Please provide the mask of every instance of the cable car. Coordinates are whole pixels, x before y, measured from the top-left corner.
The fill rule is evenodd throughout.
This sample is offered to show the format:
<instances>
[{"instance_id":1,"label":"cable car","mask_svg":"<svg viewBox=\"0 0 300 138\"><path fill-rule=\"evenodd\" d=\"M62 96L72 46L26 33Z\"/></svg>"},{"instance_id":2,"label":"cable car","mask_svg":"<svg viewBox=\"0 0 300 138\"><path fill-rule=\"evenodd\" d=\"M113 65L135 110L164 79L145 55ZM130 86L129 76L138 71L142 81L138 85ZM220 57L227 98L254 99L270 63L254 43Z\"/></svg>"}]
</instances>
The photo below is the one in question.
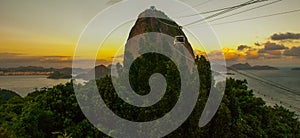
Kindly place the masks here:
<instances>
[{"instance_id":1,"label":"cable car","mask_svg":"<svg viewBox=\"0 0 300 138\"><path fill-rule=\"evenodd\" d=\"M185 42L185 37L182 35L178 36L175 36L174 43L174 45L179 44L184 44Z\"/></svg>"}]
</instances>

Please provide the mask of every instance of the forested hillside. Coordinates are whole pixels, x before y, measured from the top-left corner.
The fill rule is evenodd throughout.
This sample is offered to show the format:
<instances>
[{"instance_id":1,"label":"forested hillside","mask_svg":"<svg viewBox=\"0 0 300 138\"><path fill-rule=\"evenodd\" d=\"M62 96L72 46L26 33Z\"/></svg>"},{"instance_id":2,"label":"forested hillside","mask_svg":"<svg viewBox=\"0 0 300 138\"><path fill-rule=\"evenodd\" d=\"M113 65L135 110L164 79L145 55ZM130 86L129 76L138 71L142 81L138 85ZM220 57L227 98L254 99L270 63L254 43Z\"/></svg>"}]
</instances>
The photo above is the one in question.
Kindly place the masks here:
<instances>
[{"instance_id":1,"label":"forested hillside","mask_svg":"<svg viewBox=\"0 0 300 138\"><path fill-rule=\"evenodd\" d=\"M0 88L0 104L4 103L8 100L14 97L20 97L20 95L18 95L18 94L14 92L9 90L3 89Z\"/></svg>"},{"instance_id":2,"label":"forested hillside","mask_svg":"<svg viewBox=\"0 0 300 138\"><path fill-rule=\"evenodd\" d=\"M244 80L227 79L226 91L217 113L208 125L202 128L198 128L198 123L201 112L206 101L209 90L211 75L209 63L203 56L195 60L199 71L201 82L201 88L196 107L190 117L175 131L166 137L300 137L300 123L297 119L295 114L282 107L277 106L273 107L268 107L262 99L254 97L253 92L247 88L247 82ZM92 126L82 113L75 97L72 82L63 85L59 85L49 88L36 91L23 98L16 96L0 106L0 137L108 137ZM129 120L138 121L146 121L161 117L164 113L169 111L177 97L177 92L173 93L167 91L163 102L160 102L158 106L154 106L147 108L138 108L125 103L119 99L113 88L110 76L107 76L97 81L99 92L104 99L107 105L118 115ZM171 90L176 90L178 86L174 84L167 87ZM134 87L137 93L143 94L140 87ZM165 72L165 75L169 73L178 73L176 70ZM83 90L88 88L92 84L87 84ZM134 64L139 67L139 59ZM149 70L140 70L145 73Z\"/></svg>"}]
</instances>

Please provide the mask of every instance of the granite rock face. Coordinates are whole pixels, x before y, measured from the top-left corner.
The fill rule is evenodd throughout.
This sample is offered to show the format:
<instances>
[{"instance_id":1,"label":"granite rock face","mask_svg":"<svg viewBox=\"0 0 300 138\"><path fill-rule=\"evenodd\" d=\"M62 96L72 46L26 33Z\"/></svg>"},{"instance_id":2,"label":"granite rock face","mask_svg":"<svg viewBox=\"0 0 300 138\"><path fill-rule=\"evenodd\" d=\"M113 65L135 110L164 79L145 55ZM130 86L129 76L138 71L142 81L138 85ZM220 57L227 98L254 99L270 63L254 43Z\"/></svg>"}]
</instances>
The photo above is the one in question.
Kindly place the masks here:
<instances>
[{"instance_id":1,"label":"granite rock face","mask_svg":"<svg viewBox=\"0 0 300 138\"><path fill-rule=\"evenodd\" d=\"M174 45L173 40L174 40L176 36L180 36L184 37L185 41L180 45L183 45L192 56L193 57L194 57L194 53L192 48L186 36L179 25L168 17L166 14L161 11L158 10L153 7L150 8L139 14L138 18L135 23L130 32L127 42L125 46L124 59L124 64L126 67L126 61L130 58L135 58L139 55L140 51L144 48L147 48L147 45L151 45L155 44L155 46L165 48L167 43L170 45ZM147 38L146 34L145 36L142 34L151 33L159 33L172 37L172 42L169 42L169 38L165 38L165 36L153 36L156 38ZM138 36L138 38L133 41L128 41L134 37ZM168 42L165 41L168 40Z\"/></svg>"}]
</instances>

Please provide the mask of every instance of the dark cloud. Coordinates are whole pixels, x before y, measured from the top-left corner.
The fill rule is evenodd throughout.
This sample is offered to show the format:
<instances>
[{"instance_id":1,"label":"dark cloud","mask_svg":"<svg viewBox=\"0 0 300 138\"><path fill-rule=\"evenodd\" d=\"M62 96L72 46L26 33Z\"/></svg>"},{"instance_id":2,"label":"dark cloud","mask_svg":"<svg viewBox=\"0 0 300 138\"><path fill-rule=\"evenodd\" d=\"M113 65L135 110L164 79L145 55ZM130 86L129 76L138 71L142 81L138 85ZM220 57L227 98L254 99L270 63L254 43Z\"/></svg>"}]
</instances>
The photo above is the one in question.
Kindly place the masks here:
<instances>
[{"instance_id":1,"label":"dark cloud","mask_svg":"<svg viewBox=\"0 0 300 138\"><path fill-rule=\"evenodd\" d=\"M263 54L265 53L267 55L280 55L283 53L279 50L266 50L260 49L258 52L258 53Z\"/></svg>"},{"instance_id":2,"label":"dark cloud","mask_svg":"<svg viewBox=\"0 0 300 138\"><path fill-rule=\"evenodd\" d=\"M252 47L245 45L242 45L238 46L237 50L241 51L245 49L250 49Z\"/></svg>"},{"instance_id":3,"label":"dark cloud","mask_svg":"<svg viewBox=\"0 0 300 138\"><path fill-rule=\"evenodd\" d=\"M263 49L259 49L258 53L265 53L267 51Z\"/></svg>"},{"instance_id":4,"label":"dark cloud","mask_svg":"<svg viewBox=\"0 0 300 138\"><path fill-rule=\"evenodd\" d=\"M268 42L266 43L265 44L263 49L267 51L270 50L281 50L288 49L286 46L279 44Z\"/></svg>"},{"instance_id":5,"label":"dark cloud","mask_svg":"<svg viewBox=\"0 0 300 138\"><path fill-rule=\"evenodd\" d=\"M282 57L282 50L289 49L283 45L278 44L269 42L268 42L264 44L264 48L260 49L259 50L258 52L263 59L277 59Z\"/></svg>"},{"instance_id":6,"label":"dark cloud","mask_svg":"<svg viewBox=\"0 0 300 138\"><path fill-rule=\"evenodd\" d=\"M298 47L292 47L291 49L287 49L282 53L286 56L295 56L300 57L300 46Z\"/></svg>"},{"instance_id":7,"label":"dark cloud","mask_svg":"<svg viewBox=\"0 0 300 138\"><path fill-rule=\"evenodd\" d=\"M281 33L277 34L277 33L272 35L271 38L273 40L280 40L295 39L300 39L300 33L292 33L289 32L285 33Z\"/></svg>"},{"instance_id":8,"label":"dark cloud","mask_svg":"<svg viewBox=\"0 0 300 138\"><path fill-rule=\"evenodd\" d=\"M255 42L254 45L257 46L261 46L261 44L257 42Z\"/></svg>"},{"instance_id":9,"label":"dark cloud","mask_svg":"<svg viewBox=\"0 0 300 138\"><path fill-rule=\"evenodd\" d=\"M264 45L264 48L258 50L258 54L259 52L262 56L269 55L274 55L278 56L276 55L281 55L281 50L289 49L285 46L280 44L279 44L268 42L267 41Z\"/></svg>"},{"instance_id":10,"label":"dark cloud","mask_svg":"<svg viewBox=\"0 0 300 138\"><path fill-rule=\"evenodd\" d=\"M263 57L263 59L279 59L283 57L280 55L275 55L265 54Z\"/></svg>"}]
</instances>

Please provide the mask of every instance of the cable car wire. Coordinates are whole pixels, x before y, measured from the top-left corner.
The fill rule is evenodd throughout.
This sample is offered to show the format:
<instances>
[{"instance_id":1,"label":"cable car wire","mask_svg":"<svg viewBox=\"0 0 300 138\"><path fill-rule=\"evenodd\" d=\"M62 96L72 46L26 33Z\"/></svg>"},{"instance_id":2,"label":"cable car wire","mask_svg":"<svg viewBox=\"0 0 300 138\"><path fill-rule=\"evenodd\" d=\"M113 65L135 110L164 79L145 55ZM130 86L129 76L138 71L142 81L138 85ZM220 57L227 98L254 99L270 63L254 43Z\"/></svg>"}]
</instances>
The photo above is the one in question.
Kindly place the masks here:
<instances>
[{"instance_id":1,"label":"cable car wire","mask_svg":"<svg viewBox=\"0 0 300 138\"><path fill-rule=\"evenodd\" d=\"M233 68L229 67L227 67L227 68L240 74L245 76L259 81L270 85L271 86L275 87L288 92L291 93L298 95L298 92L294 90L292 90L288 88L282 87L282 85L274 84L268 81L259 79L252 76L248 74L244 73L241 72Z\"/></svg>"},{"instance_id":2,"label":"cable car wire","mask_svg":"<svg viewBox=\"0 0 300 138\"><path fill-rule=\"evenodd\" d=\"M292 13L296 12L300 12L300 9L295 9L297 10L292 10L278 13L265 15L261 16L254 17L250 18L248 18L237 20L226 22L220 23L210 24L213 25L215 26L216 25L228 24L238 22L253 20L258 19L269 17L281 15Z\"/></svg>"},{"instance_id":3,"label":"cable car wire","mask_svg":"<svg viewBox=\"0 0 300 138\"><path fill-rule=\"evenodd\" d=\"M249 75L249 72L245 73L242 72L237 70L238 69L235 69L231 67L227 67L227 69L231 70L241 75L251 79L256 80L260 82L264 82L258 84L268 86L272 88L277 88L281 90L285 91L292 94L298 95L299 92L297 92L294 90L292 90L289 88L286 89L281 87L279 87L283 85L279 84L281 85L279 86L276 86L280 83L273 84L272 85L273 81L266 80L262 80L258 79L259 78L261 78L256 75L253 76L257 76L255 77L251 76L252 75ZM271 96L269 96L265 94L261 95L264 97L266 97L266 96L271 98L273 102L279 101L280 103L280 105L284 105L285 106L290 108L288 109L291 109L295 111L300 112L300 108L294 106L285 102L283 102L279 100L278 99ZM222 65L216 61L209 61L212 63L220 65ZM255 88L250 88L253 90L260 94L260 92L259 91L254 89ZM250 73L251 74L253 74L254 73ZM220 74L222 75L221 72ZM257 79L256 77L257 77L258 77Z\"/></svg>"},{"instance_id":4,"label":"cable car wire","mask_svg":"<svg viewBox=\"0 0 300 138\"><path fill-rule=\"evenodd\" d=\"M276 1L275 1L262 5L248 9L237 13L232 14L218 18L214 19L210 21L207 22L211 22L215 21L229 17L243 13L253 10L267 6L273 4L277 3L283 0L278 0Z\"/></svg>"},{"instance_id":5,"label":"cable car wire","mask_svg":"<svg viewBox=\"0 0 300 138\"><path fill-rule=\"evenodd\" d=\"M221 15L226 13L237 9L245 6L261 2L268 1L270 0L250 0L246 2L232 7L226 10L224 10L215 14L212 15L199 20L197 20L193 22L189 23L185 25L180 26L167 23L162 21L158 18L156 18L158 21L164 24L172 27L176 27L178 28L184 26L188 26L196 23L201 22L214 17Z\"/></svg>"},{"instance_id":6,"label":"cable car wire","mask_svg":"<svg viewBox=\"0 0 300 138\"><path fill-rule=\"evenodd\" d=\"M284 88L286 89L290 89L289 90L294 92L297 93L297 91L293 89L287 87L283 85L282 85L279 83L266 79L263 78L258 76L258 75L255 74L249 71L244 70L244 72L247 72L245 73L250 74L255 77L264 81L269 82Z\"/></svg>"},{"instance_id":7,"label":"cable car wire","mask_svg":"<svg viewBox=\"0 0 300 138\"><path fill-rule=\"evenodd\" d=\"M253 76L249 75L250 73L246 71L244 71L248 73L244 73L236 69L231 67L227 67L227 69L231 70L237 73L252 79L262 82L269 85L280 89L288 92L294 94L298 95L300 93L298 92L297 91L286 87L280 84L276 83L276 84L272 81L266 80L257 76L252 74L253 75ZM212 63L217 64L222 66L223 65L215 61L211 61ZM254 76L255 76L256 77L252 77Z\"/></svg>"},{"instance_id":8,"label":"cable car wire","mask_svg":"<svg viewBox=\"0 0 300 138\"><path fill-rule=\"evenodd\" d=\"M212 0L208 0L203 2L202 2L193 6L190 7L193 8L194 8L204 5L210 2L210 1L214 1ZM177 12L175 13L180 13L188 10L191 8L188 8Z\"/></svg>"},{"instance_id":9,"label":"cable car wire","mask_svg":"<svg viewBox=\"0 0 300 138\"><path fill-rule=\"evenodd\" d=\"M195 16L199 15L204 14L212 13L225 10L235 8L240 6L238 5L234 5L236 6L232 6L218 9L207 11L193 14L180 16L174 18L178 18L178 19L182 18Z\"/></svg>"},{"instance_id":10,"label":"cable car wire","mask_svg":"<svg viewBox=\"0 0 300 138\"><path fill-rule=\"evenodd\" d=\"M225 10L222 11L214 14L210 16L206 17L202 19L197 20L187 24L181 26L188 26L201 22L214 17L224 14L229 12L243 7L249 5L261 2L267 1L269 0L251 0L246 2L233 7L234 8L232 8Z\"/></svg>"},{"instance_id":11,"label":"cable car wire","mask_svg":"<svg viewBox=\"0 0 300 138\"><path fill-rule=\"evenodd\" d=\"M202 12L193 14L180 16L174 18L179 18L177 19L183 18L195 16L205 14L216 12L229 9L233 7L226 7L224 8L219 9L208 11Z\"/></svg>"}]
</instances>

